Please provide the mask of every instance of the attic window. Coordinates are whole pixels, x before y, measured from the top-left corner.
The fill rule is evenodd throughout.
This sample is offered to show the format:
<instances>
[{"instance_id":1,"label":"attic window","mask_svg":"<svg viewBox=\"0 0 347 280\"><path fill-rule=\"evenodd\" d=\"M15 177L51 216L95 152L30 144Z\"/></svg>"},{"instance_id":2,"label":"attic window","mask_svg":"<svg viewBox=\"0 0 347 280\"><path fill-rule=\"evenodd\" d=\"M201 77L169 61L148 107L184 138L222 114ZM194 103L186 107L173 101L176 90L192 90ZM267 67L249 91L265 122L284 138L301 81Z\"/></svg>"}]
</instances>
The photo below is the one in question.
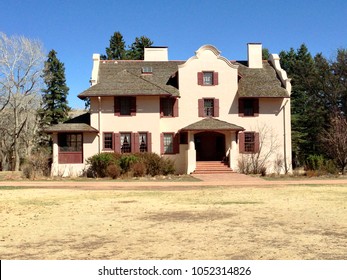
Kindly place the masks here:
<instances>
[{"instance_id":1,"label":"attic window","mask_svg":"<svg viewBox=\"0 0 347 280\"><path fill-rule=\"evenodd\" d=\"M152 67L148 66L144 66L146 67L142 67L142 73L145 74L152 74L153 70Z\"/></svg>"}]
</instances>

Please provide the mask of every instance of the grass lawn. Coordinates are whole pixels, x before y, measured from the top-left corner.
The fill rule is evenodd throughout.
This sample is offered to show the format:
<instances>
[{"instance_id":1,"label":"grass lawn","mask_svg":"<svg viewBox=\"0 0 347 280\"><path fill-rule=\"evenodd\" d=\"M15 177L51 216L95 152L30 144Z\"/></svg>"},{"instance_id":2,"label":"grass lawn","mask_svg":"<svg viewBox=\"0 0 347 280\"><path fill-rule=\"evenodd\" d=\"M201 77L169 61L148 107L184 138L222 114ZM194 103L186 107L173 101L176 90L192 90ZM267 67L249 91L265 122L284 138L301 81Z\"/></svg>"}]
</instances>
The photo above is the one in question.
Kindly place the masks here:
<instances>
[{"instance_id":1,"label":"grass lawn","mask_svg":"<svg viewBox=\"0 0 347 280\"><path fill-rule=\"evenodd\" d=\"M106 190L30 189L14 187L0 187L0 214L2 219L0 229L0 259L257 259L347 259L347 186L337 185L327 185L308 186L263 186L229 187L208 186L199 188L180 190Z\"/></svg>"}]
</instances>

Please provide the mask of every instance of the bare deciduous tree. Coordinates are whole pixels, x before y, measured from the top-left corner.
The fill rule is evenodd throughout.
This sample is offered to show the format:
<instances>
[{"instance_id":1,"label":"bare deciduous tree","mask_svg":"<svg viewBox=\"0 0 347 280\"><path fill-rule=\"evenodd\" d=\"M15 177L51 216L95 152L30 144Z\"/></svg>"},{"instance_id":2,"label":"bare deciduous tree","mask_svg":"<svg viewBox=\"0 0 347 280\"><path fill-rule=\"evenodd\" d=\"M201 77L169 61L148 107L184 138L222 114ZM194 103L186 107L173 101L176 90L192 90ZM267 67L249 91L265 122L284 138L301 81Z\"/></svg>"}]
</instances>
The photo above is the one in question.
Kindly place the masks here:
<instances>
[{"instance_id":1,"label":"bare deciduous tree","mask_svg":"<svg viewBox=\"0 0 347 280\"><path fill-rule=\"evenodd\" d=\"M340 169L341 173L344 174L345 169L347 165L347 122L346 117L340 114L336 114L330 121L330 125L328 129L322 131L320 138L325 148L328 155L334 160L336 164Z\"/></svg>"},{"instance_id":2,"label":"bare deciduous tree","mask_svg":"<svg viewBox=\"0 0 347 280\"><path fill-rule=\"evenodd\" d=\"M2 140L0 146L3 165L5 160L5 165L12 163L10 168L14 170L19 170L20 165L21 153L26 153L24 141L30 141L36 126L36 120L35 115L40 102L40 93L42 86L42 74L44 57L45 57L42 45L38 40L31 40L22 36L14 36L8 37L5 33L0 33L0 129L2 136Z\"/></svg>"},{"instance_id":3,"label":"bare deciduous tree","mask_svg":"<svg viewBox=\"0 0 347 280\"><path fill-rule=\"evenodd\" d=\"M254 173L252 174L266 173L266 171L269 167L269 161L275 151L277 151L279 147L279 143L277 135L270 127L265 124L259 125L255 131L259 132L259 150L255 153L241 154L239 160L238 164L240 172L245 173Z\"/></svg>"}]
</instances>

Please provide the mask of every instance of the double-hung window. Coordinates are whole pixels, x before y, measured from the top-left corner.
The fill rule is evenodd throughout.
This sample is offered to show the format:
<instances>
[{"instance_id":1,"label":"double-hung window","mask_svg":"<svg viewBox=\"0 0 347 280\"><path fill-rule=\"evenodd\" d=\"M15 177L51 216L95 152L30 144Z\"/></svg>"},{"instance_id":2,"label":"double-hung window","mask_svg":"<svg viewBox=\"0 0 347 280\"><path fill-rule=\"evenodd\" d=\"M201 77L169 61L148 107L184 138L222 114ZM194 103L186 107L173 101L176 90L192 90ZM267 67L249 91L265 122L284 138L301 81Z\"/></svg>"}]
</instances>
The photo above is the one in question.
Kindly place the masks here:
<instances>
[{"instance_id":1,"label":"double-hung window","mask_svg":"<svg viewBox=\"0 0 347 280\"><path fill-rule=\"evenodd\" d=\"M255 117L259 115L259 99L257 98L240 98L239 101L239 116L244 117Z\"/></svg>"},{"instance_id":2,"label":"double-hung window","mask_svg":"<svg viewBox=\"0 0 347 280\"><path fill-rule=\"evenodd\" d=\"M239 152L242 153L258 153L259 151L260 146L259 137L259 133L257 132L243 132L239 133Z\"/></svg>"},{"instance_id":3,"label":"double-hung window","mask_svg":"<svg viewBox=\"0 0 347 280\"><path fill-rule=\"evenodd\" d=\"M139 151L142 152L147 152L148 150L148 133L146 132L144 133L138 133L139 139Z\"/></svg>"},{"instance_id":4,"label":"double-hung window","mask_svg":"<svg viewBox=\"0 0 347 280\"><path fill-rule=\"evenodd\" d=\"M218 72L212 71L201 71L203 72L198 72L198 85L205 86L213 86L218 85Z\"/></svg>"},{"instance_id":5,"label":"double-hung window","mask_svg":"<svg viewBox=\"0 0 347 280\"><path fill-rule=\"evenodd\" d=\"M120 137L121 153L130 153L131 151L131 133L122 133L121 132Z\"/></svg>"},{"instance_id":6,"label":"double-hung window","mask_svg":"<svg viewBox=\"0 0 347 280\"><path fill-rule=\"evenodd\" d=\"M164 98L160 98L160 116L163 117L178 117L178 100L177 98L167 97L162 97Z\"/></svg>"},{"instance_id":7,"label":"double-hung window","mask_svg":"<svg viewBox=\"0 0 347 280\"><path fill-rule=\"evenodd\" d=\"M103 148L105 150L113 150L114 146L113 148L113 133L111 132L105 132L103 135L103 141L104 139L103 143L104 141Z\"/></svg>"},{"instance_id":8,"label":"double-hung window","mask_svg":"<svg viewBox=\"0 0 347 280\"><path fill-rule=\"evenodd\" d=\"M171 133L164 133L163 142L164 150L164 154L173 154L174 135Z\"/></svg>"},{"instance_id":9,"label":"double-hung window","mask_svg":"<svg viewBox=\"0 0 347 280\"><path fill-rule=\"evenodd\" d=\"M219 117L219 99L213 98L204 98L198 100L198 116L201 117Z\"/></svg>"},{"instance_id":10,"label":"double-hung window","mask_svg":"<svg viewBox=\"0 0 347 280\"><path fill-rule=\"evenodd\" d=\"M116 96L114 99L114 112L116 116L132 116L136 115L136 97L132 96Z\"/></svg>"}]
</instances>

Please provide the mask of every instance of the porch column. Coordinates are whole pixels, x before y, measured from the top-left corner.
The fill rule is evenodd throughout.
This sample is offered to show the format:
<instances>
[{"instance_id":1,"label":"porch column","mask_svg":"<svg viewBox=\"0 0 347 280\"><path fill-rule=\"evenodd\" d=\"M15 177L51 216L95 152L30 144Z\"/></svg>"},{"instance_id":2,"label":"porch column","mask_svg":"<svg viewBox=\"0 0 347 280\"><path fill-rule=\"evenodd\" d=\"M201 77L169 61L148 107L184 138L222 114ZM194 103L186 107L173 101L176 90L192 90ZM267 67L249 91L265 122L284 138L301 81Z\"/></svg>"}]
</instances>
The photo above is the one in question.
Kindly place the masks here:
<instances>
[{"instance_id":1,"label":"porch column","mask_svg":"<svg viewBox=\"0 0 347 280\"><path fill-rule=\"evenodd\" d=\"M237 131L231 131L231 143L229 157L229 165L231 169L235 171L236 170L238 169L237 162L238 164L238 144L236 140L237 138Z\"/></svg>"},{"instance_id":2,"label":"porch column","mask_svg":"<svg viewBox=\"0 0 347 280\"><path fill-rule=\"evenodd\" d=\"M194 134L190 131L188 131L188 138L189 144L188 142L187 158L186 156L187 164L187 174L189 174L193 172L196 168L196 153L194 139Z\"/></svg>"},{"instance_id":3,"label":"porch column","mask_svg":"<svg viewBox=\"0 0 347 280\"><path fill-rule=\"evenodd\" d=\"M54 176L58 175L59 167L59 153L58 138L58 134L56 133L52 133L53 148L52 155L51 173L52 176Z\"/></svg>"}]
</instances>

